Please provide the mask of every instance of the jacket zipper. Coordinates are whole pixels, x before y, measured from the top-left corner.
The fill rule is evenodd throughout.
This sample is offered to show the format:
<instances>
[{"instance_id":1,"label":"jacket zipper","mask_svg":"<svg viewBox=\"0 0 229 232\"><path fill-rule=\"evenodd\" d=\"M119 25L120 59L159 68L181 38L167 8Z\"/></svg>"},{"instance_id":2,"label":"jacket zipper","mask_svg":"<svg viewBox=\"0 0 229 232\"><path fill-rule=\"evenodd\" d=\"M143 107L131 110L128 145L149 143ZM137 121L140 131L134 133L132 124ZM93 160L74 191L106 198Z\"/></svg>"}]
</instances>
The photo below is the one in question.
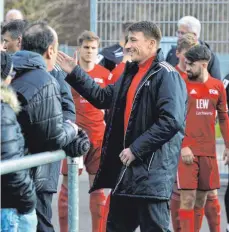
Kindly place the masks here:
<instances>
[{"instance_id":1,"label":"jacket zipper","mask_svg":"<svg viewBox=\"0 0 229 232\"><path fill-rule=\"evenodd\" d=\"M153 152L153 153L150 160L148 167L147 171L148 169L148 173L150 168L154 155L155 155L155 152Z\"/></svg>"},{"instance_id":2,"label":"jacket zipper","mask_svg":"<svg viewBox=\"0 0 229 232\"><path fill-rule=\"evenodd\" d=\"M127 169L127 166L126 166L117 184L116 185L114 191L113 189L113 194L114 194L118 187L118 186L120 183Z\"/></svg>"},{"instance_id":3,"label":"jacket zipper","mask_svg":"<svg viewBox=\"0 0 229 232\"><path fill-rule=\"evenodd\" d=\"M131 108L130 115L129 115L127 127L125 132L124 137L123 146L125 150L125 142L126 132L129 124L129 120L133 107L133 105L135 101L137 95L140 90L148 80L151 76L160 71L161 69L158 70L149 75L146 79L138 89L135 95ZM114 194L118 187L118 186L121 182L124 175L127 169L127 166L126 166L120 178L113 191L113 195ZM150 163L152 162L152 160L153 156L152 155Z\"/></svg>"}]
</instances>

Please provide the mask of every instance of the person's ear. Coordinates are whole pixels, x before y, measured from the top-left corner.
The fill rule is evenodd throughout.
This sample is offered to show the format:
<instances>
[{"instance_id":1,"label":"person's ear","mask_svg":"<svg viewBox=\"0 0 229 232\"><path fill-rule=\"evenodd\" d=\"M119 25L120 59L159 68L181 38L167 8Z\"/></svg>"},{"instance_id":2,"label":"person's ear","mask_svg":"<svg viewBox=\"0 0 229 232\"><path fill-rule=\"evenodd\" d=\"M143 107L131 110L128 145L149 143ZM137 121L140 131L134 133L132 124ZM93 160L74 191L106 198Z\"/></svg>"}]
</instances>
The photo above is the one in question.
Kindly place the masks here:
<instances>
[{"instance_id":1,"label":"person's ear","mask_svg":"<svg viewBox=\"0 0 229 232\"><path fill-rule=\"evenodd\" d=\"M203 62L203 64L202 62L203 68L207 69L208 65L208 63L207 62Z\"/></svg>"},{"instance_id":2,"label":"person's ear","mask_svg":"<svg viewBox=\"0 0 229 232\"><path fill-rule=\"evenodd\" d=\"M155 39L151 39L150 41L149 48L151 48L151 49L155 47L157 42L156 41Z\"/></svg>"},{"instance_id":3,"label":"person's ear","mask_svg":"<svg viewBox=\"0 0 229 232\"><path fill-rule=\"evenodd\" d=\"M178 52L180 51L176 50L176 57L179 58L180 53Z\"/></svg>"},{"instance_id":4,"label":"person's ear","mask_svg":"<svg viewBox=\"0 0 229 232\"><path fill-rule=\"evenodd\" d=\"M49 46L46 53L46 57L49 59L51 59L55 51L54 52L54 48L52 44L50 45Z\"/></svg>"},{"instance_id":5,"label":"person's ear","mask_svg":"<svg viewBox=\"0 0 229 232\"><path fill-rule=\"evenodd\" d=\"M23 36L19 36L17 40L18 40L17 47L19 47L19 49L21 49L22 37Z\"/></svg>"}]
</instances>

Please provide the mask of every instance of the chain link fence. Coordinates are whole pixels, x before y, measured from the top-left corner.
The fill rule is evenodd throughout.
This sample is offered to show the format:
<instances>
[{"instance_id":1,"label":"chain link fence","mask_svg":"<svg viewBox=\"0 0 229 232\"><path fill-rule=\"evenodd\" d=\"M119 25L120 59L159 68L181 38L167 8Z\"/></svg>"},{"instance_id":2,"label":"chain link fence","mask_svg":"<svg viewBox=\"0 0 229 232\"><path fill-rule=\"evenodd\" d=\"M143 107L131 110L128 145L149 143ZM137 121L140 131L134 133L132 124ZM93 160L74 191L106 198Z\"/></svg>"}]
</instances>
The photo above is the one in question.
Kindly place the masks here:
<instances>
[{"instance_id":1,"label":"chain link fence","mask_svg":"<svg viewBox=\"0 0 229 232\"><path fill-rule=\"evenodd\" d=\"M116 43L120 39L121 31L121 26L123 22L134 22L144 20L149 20L158 24L162 31L163 36L168 37L174 36L177 28L177 22L181 17L189 15L194 16L200 20L202 26L201 35L201 39L207 42L216 53L229 53L229 0L176 0L97 0L97 34L99 35L102 40L102 47ZM90 0L95 2L96 0Z\"/></svg>"}]
</instances>

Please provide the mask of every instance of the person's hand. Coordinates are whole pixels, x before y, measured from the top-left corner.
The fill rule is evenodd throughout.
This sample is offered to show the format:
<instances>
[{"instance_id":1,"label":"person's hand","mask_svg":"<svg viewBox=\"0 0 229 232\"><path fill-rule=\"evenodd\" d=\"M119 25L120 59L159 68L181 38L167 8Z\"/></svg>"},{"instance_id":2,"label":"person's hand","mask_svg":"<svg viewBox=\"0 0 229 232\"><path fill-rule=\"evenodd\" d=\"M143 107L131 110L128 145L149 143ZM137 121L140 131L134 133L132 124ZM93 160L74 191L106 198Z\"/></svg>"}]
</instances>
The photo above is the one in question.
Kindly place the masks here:
<instances>
[{"instance_id":1,"label":"person's hand","mask_svg":"<svg viewBox=\"0 0 229 232\"><path fill-rule=\"evenodd\" d=\"M225 148L223 156L223 158L225 165L229 165L229 149L227 148Z\"/></svg>"},{"instance_id":2,"label":"person's hand","mask_svg":"<svg viewBox=\"0 0 229 232\"><path fill-rule=\"evenodd\" d=\"M181 149L181 155L182 161L186 164L193 164L194 158L194 156L190 148L189 147L185 147Z\"/></svg>"},{"instance_id":3,"label":"person's hand","mask_svg":"<svg viewBox=\"0 0 229 232\"><path fill-rule=\"evenodd\" d=\"M122 62L125 63L128 61L131 62L131 57L127 50L124 48L123 51L123 57Z\"/></svg>"},{"instance_id":4,"label":"person's hand","mask_svg":"<svg viewBox=\"0 0 229 232\"><path fill-rule=\"evenodd\" d=\"M66 153L68 156L73 157L79 157L85 155L86 155L90 148L90 142L89 138L87 134L83 129L79 128L77 137L69 144L65 147L63 149Z\"/></svg>"},{"instance_id":5,"label":"person's hand","mask_svg":"<svg viewBox=\"0 0 229 232\"><path fill-rule=\"evenodd\" d=\"M78 125L77 125L69 120L66 120L67 123L71 124L74 128L76 132L76 135L78 135L79 128Z\"/></svg>"},{"instance_id":6,"label":"person's hand","mask_svg":"<svg viewBox=\"0 0 229 232\"><path fill-rule=\"evenodd\" d=\"M136 158L132 152L131 152L130 148L127 148L125 149L121 152L119 156L121 161L123 164L124 165L129 166Z\"/></svg>"},{"instance_id":7,"label":"person's hand","mask_svg":"<svg viewBox=\"0 0 229 232\"><path fill-rule=\"evenodd\" d=\"M60 51L59 50L57 57L57 63L61 68L64 71L69 74L70 74L77 64L75 59Z\"/></svg>"}]
</instances>

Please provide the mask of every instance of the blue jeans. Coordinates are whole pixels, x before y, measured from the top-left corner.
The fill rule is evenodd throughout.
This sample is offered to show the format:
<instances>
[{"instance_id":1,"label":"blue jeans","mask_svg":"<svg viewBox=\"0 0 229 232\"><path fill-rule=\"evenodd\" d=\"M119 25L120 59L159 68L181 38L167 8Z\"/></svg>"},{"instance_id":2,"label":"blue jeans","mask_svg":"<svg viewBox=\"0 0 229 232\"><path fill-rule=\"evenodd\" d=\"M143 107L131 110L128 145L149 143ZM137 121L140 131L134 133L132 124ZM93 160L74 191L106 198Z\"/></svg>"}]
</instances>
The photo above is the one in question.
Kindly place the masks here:
<instances>
[{"instance_id":1,"label":"blue jeans","mask_svg":"<svg viewBox=\"0 0 229 232\"><path fill-rule=\"evenodd\" d=\"M36 232L37 224L37 218L35 209L30 213L26 214L22 214L18 213L17 209L11 208L4 208L2 209L1 210L1 232Z\"/></svg>"}]
</instances>

